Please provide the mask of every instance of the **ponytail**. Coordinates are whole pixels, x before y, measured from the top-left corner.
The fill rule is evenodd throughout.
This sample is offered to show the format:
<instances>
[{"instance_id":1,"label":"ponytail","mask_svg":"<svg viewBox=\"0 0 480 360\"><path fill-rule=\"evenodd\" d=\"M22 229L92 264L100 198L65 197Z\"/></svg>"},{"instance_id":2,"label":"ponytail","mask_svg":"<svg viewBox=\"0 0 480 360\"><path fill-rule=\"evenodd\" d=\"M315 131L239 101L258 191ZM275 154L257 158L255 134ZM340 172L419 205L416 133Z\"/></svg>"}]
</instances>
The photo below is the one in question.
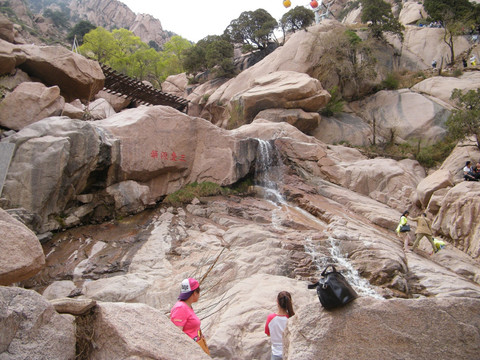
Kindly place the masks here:
<instances>
[{"instance_id":1,"label":"ponytail","mask_svg":"<svg viewBox=\"0 0 480 360\"><path fill-rule=\"evenodd\" d=\"M281 308L287 312L289 318L295 315L293 308L291 294L286 291L282 291L278 294L277 299L278 303Z\"/></svg>"}]
</instances>

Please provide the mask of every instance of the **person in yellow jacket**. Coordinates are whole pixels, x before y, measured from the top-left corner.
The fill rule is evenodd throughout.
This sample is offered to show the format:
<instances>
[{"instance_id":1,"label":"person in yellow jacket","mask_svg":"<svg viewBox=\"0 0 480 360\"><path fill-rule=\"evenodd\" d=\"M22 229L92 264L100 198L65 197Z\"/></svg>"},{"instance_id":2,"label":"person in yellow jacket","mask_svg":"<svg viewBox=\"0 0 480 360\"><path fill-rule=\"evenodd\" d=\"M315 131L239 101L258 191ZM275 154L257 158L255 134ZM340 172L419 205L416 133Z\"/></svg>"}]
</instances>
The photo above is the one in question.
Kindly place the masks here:
<instances>
[{"instance_id":1,"label":"person in yellow jacket","mask_svg":"<svg viewBox=\"0 0 480 360\"><path fill-rule=\"evenodd\" d=\"M406 251L408 250L409 240L409 236L410 228L408 224L408 221L407 216L409 215L409 211L407 210L402 213L400 220L396 229L397 236L403 241L404 245L404 250Z\"/></svg>"},{"instance_id":2,"label":"person in yellow jacket","mask_svg":"<svg viewBox=\"0 0 480 360\"><path fill-rule=\"evenodd\" d=\"M438 250L434 242L430 223L425 213L423 213L419 216L414 218L409 219L417 222L417 228L415 232L416 236L412 249L414 251L423 237L427 238L431 244L433 249L433 253L432 254L437 252Z\"/></svg>"}]
</instances>

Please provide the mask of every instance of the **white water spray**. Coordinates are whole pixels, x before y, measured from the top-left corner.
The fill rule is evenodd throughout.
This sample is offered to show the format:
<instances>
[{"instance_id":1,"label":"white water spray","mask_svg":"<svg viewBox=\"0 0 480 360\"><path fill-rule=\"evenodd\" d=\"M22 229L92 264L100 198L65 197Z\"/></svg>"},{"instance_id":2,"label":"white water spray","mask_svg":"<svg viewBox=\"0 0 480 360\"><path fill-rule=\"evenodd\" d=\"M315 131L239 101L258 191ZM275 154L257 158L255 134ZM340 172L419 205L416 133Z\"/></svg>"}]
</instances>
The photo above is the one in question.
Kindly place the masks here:
<instances>
[{"instance_id":1,"label":"white water spray","mask_svg":"<svg viewBox=\"0 0 480 360\"><path fill-rule=\"evenodd\" d=\"M328 264L338 265L345 269L342 273L352 287L355 289L359 296L365 296L372 297L376 299L384 299L381 295L377 294L373 288L367 280L361 277L348 260L345 254L342 253L338 245L338 241L331 237L329 238L330 248L329 246L330 257L322 256L317 252L314 244L311 238L307 238L304 246L305 252L311 256L318 272L317 277L320 277L322 272Z\"/></svg>"},{"instance_id":2,"label":"white water spray","mask_svg":"<svg viewBox=\"0 0 480 360\"><path fill-rule=\"evenodd\" d=\"M277 184L282 183L283 179L284 166L279 153L271 143L265 140L257 139L258 143L257 153L255 165L255 180L254 178L255 185L262 187L264 189L266 198L276 203L285 204L285 200L280 192L279 192Z\"/></svg>"},{"instance_id":3,"label":"white water spray","mask_svg":"<svg viewBox=\"0 0 480 360\"><path fill-rule=\"evenodd\" d=\"M268 141L257 139L259 144L258 146L255 169L255 185L263 188L265 192L265 198L273 202L277 205L282 205L295 210L296 214L300 214L305 218L318 224L322 227L326 226L322 221L299 207L289 205L278 190L278 185L283 182L284 165L276 148ZM347 281L352 285L360 296L368 296L380 299L384 299L378 295L366 279L362 278L347 259L346 255L342 254L337 241L331 237L329 238L330 246L329 251L331 256L322 256L316 251L315 246L311 238L306 238L304 244L305 252L311 256L318 271L318 278L321 272L328 264L339 264L345 271L341 273L346 277ZM280 227L281 221L278 212L282 211L280 207L272 212L272 224L276 228Z\"/></svg>"}]
</instances>

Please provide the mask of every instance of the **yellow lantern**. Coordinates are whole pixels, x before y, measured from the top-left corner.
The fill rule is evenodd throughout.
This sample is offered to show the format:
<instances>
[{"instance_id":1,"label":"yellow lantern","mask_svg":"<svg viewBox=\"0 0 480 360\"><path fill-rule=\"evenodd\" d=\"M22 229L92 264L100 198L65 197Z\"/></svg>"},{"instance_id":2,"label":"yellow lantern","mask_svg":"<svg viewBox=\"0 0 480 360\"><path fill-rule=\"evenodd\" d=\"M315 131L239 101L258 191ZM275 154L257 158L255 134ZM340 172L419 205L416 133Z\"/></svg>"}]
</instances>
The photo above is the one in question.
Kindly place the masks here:
<instances>
[{"instance_id":1,"label":"yellow lantern","mask_svg":"<svg viewBox=\"0 0 480 360\"><path fill-rule=\"evenodd\" d=\"M291 5L291 1L289 0L284 0L283 3L283 4L285 7L286 8L290 7Z\"/></svg>"}]
</instances>

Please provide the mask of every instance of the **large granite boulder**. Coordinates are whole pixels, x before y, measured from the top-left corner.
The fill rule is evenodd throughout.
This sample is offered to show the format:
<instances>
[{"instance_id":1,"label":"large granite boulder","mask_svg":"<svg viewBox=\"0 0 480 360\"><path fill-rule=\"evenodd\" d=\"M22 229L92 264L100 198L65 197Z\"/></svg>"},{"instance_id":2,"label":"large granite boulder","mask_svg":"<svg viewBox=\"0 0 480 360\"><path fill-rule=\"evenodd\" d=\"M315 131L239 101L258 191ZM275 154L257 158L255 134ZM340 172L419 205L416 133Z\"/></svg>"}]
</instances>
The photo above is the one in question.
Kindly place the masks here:
<instances>
[{"instance_id":1,"label":"large granite boulder","mask_svg":"<svg viewBox=\"0 0 480 360\"><path fill-rule=\"evenodd\" d=\"M465 252L474 258L480 257L480 182L469 182L465 181L458 184L449 190L441 201L439 212L432 226L434 230L452 240L456 247Z\"/></svg>"},{"instance_id":2,"label":"large granite boulder","mask_svg":"<svg viewBox=\"0 0 480 360\"><path fill-rule=\"evenodd\" d=\"M428 16L424 9L422 4L415 1L406 1L402 3L402 7L399 16L399 21L404 25L415 25L418 20L427 18Z\"/></svg>"},{"instance_id":3,"label":"large granite boulder","mask_svg":"<svg viewBox=\"0 0 480 360\"><path fill-rule=\"evenodd\" d=\"M59 315L50 303L35 291L12 287L0 287L0 359L16 360L25 359L59 359L72 360L76 359L75 347L76 343L74 317L69 315Z\"/></svg>"},{"instance_id":4,"label":"large granite boulder","mask_svg":"<svg viewBox=\"0 0 480 360\"><path fill-rule=\"evenodd\" d=\"M26 126L48 117L61 115L65 102L64 98L60 94L60 90L58 86L47 87L41 83L35 82L24 82L17 86L13 92L8 94L0 104L0 125L15 130L20 130Z\"/></svg>"},{"instance_id":5,"label":"large granite boulder","mask_svg":"<svg viewBox=\"0 0 480 360\"><path fill-rule=\"evenodd\" d=\"M13 43L15 38L14 25L14 24L7 19L3 14L0 14L0 39L4 40L8 42Z\"/></svg>"},{"instance_id":6,"label":"large granite boulder","mask_svg":"<svg viewBox=\"0 0 480 360\"><path fill-rule=\"evenodd\" d=\"M372 127L362 119L354 114L346 113L339 113L341 114L336 114L331 117L322 116L317 128L310 134L324 143L331 144L345 143L355 146L369 146L372 140Z\"/></svg>"},{"instance_id":7,"label":"large granite boulder","mask_svg":"<svg viewBox=\"0 0 480 360\"><path fill-rule=\"evenodd\" d=\"M9 285L29 278L34 275L44 267L45 263L45 257L40 243L34 233L19 221L15 219L2 209L0 209L0 247L2 250L0 253L0 285Z\"/></svg>"},{"instance_id":8,"label":"large granite boulder","mask_svg":"<svg viewBox=\"0 0 480 360\"><path fill-rule=\"evenodd\" d=\"M250 123L259 112L266 109L282 108L287 109L301 109L307 112L314 112L318 111L326 105L330 99L330 94L324 89L319 81L303 73L291 71L278 71L253 80L249 88L242 92L236 94L231 100L229 105L231 117L235 123L228 127L237 127L245 123Z\"/></svg>"},{"instance_id":9,"label":"large granite boulder","mask_svg":"<svg viewBox=\"0 0 480 360\"><path fill-rule=\"evenodd\" d=\"M102 90L94 97L97 99L102 98L106 100L112 107L115 112L119 112L129 106L131 102L131 100L119 95L113 94L103 90Z\"/></svg>"},{"instance_id":10,"label":"large granite boulder","mask_svg":"<svg viewBox=\"0 0 480 360\"><path fill-rule=\"evenodd\" d=\"M166 80L162 84L162 91L179 97L185 97L185 92L188 85L188 79L186 73L181 74L171 75L166 78Z\"/></svg>"},{"instance_id":11,"label":"large granite boulder","mask_svg":"<svg viewBox=\"0 0 480 360\"><path fill-rule=\"evenodd\" d=\"M93 335L90 355L89 359L128 359L132 358L176 360L183 358L188 354L188 358L193 360L210 359L198 345L173 324L163 312L143 304L111 303L99 303L96 308L95 315L91 317L91 321L87 321L91 327Z\"/></svg>"},{"instance_id":12,"label":"large granite boulder","mask_svg":"<svg viewBox=\"0 0 480 360\"><path fill-rule=\"evenodd\" d=\"M316 112L306 112L301 109L269 109L261 111L257 114L254 120L261 119L273 122L286 122L292 125L301 131L305 133L310 135L314 130L318 128L319 123L322 119L320 115Z\"/></svg>"},{"instance_id":13,"label":"large granite boulder","mask_svg":"<svg viewBox=\"0 0 480 360\"><path fill-rule=\"evenodd\" d=\"M423 145L435 143L446 135L445 122L450 114L451 106L437 99L428 97L406 89L395 91L381 91L363 100L350 104L353 110L361 117L369 123L376 135L378 141L389 141L393 138L396 142L400 140L405 141L412 139L421 139Z\"/></svg>"},{"instance_id":14,"label":"large granite boulder","mask_svg":"<svg viewBox=\"0 0 480 360\"><path fill-rule=\"evenodd\" d=\"M429 204L430 199L435 192L441 189L452 187L454 185L453 181L453 177L452 173L448 170L438 170L421 180L417 186L417 191L416 196L418 201L416 205L421 208L425 209Z\"/></svg>"},{"instance_id":15,"label":"large granite boulder","mask_svg":"<svg viewBox=\"0 0 480 360\"><path fill-rule=\"evenodd\" d=\"M9 74L13 70L20 64L25 61L26 57L19 46L11 44L11 43L4 40L0 39L0 75Z\"/></svg>"},{"instance_id":16,"label":"large granite boulder","mask_svg":"<svg viewBox=\"0 0 480 360\"><path fill-rule=\"evenodd\" d=\"M101 142L101 134L89 123L64 117L54 117L39 121L25 128L21 131L3 140L17 145L7 174L2 195L7 199L9 207L22 207L40 216L42 230L46 231L59 228L62 222L61 217L67 205L73 200L75 195L79 194L97 181L105 181L105 179L90 178L92 172L109 162L101 156L110 157L110 152L107 144ZM102 145L103 152L99 151Z\"/></svg>"},{"instance_id":17,"label":"large granite boulder","mask_svg":"<svg viewBox=\"0 0 480 360\"><path fill-rule=\"evenodd\" d=\"M39 79L44 83L48 85L56 85L60 87L63 96L69 101L79 98L83 100L91 100L103 87L105 78L98 62L86 58L67 49L60 46L45 46L41 47L30 45L22 45L21 49L25 57L25 61L20 65L21 69L30 75Z\"/></svg>"},{"instance_id":18,"label":"large granite boulder","mask_svg":"<svg viewBox=\"0 0 480 360\"><path fill-rule=\"evenodd\" d=\"M480 86L480 72L475 71L473 72L466 72L458 77L447 77L437 76L426 79L414 85L411 89L416 92L430 96L441 100L452 105L456 105L450 98L454 89L460 89L465 92L478 89Z\"/></svg>"},{"instance_id":19,"label":"large granite boulder","mask_svg":"<svg viewBox=\"0 0 480 360\"><path fill-rule=\"evenodd\" d=\"M439 360L456 359L474 359L480 350L480 299L453 298L405 300L401 299L382 301L361 297L345 307L332 311L326 311L318 304L313 303L300 309L289 321L284 336L284 356L291 360L304 359L333 358L341 360L354 358L360 360L395 358L402 359L434 358Z\"/></svg>"},{"instance_id":20,"label":"large granite boulder","mask_svg":"<svg viewBox=\"0 0 480 360\"><path fill-rule=\"evenodd\" d=\"M149 107L143 106L138 108L126 110L107 119L95 122L95 126L105 130L121 143L119 160L117 173L118 179L133 180L149 187L150 191L145 201L149 203L157 200L161 196L176 191L186 184L193 182L211 181L222 185L232 184L247 174L255 154L257 143L253 141L238 139L231 135L226 131L215 126L203 119L190 117L170 107L160 106Z\"/></svg>"}]
</instances>

